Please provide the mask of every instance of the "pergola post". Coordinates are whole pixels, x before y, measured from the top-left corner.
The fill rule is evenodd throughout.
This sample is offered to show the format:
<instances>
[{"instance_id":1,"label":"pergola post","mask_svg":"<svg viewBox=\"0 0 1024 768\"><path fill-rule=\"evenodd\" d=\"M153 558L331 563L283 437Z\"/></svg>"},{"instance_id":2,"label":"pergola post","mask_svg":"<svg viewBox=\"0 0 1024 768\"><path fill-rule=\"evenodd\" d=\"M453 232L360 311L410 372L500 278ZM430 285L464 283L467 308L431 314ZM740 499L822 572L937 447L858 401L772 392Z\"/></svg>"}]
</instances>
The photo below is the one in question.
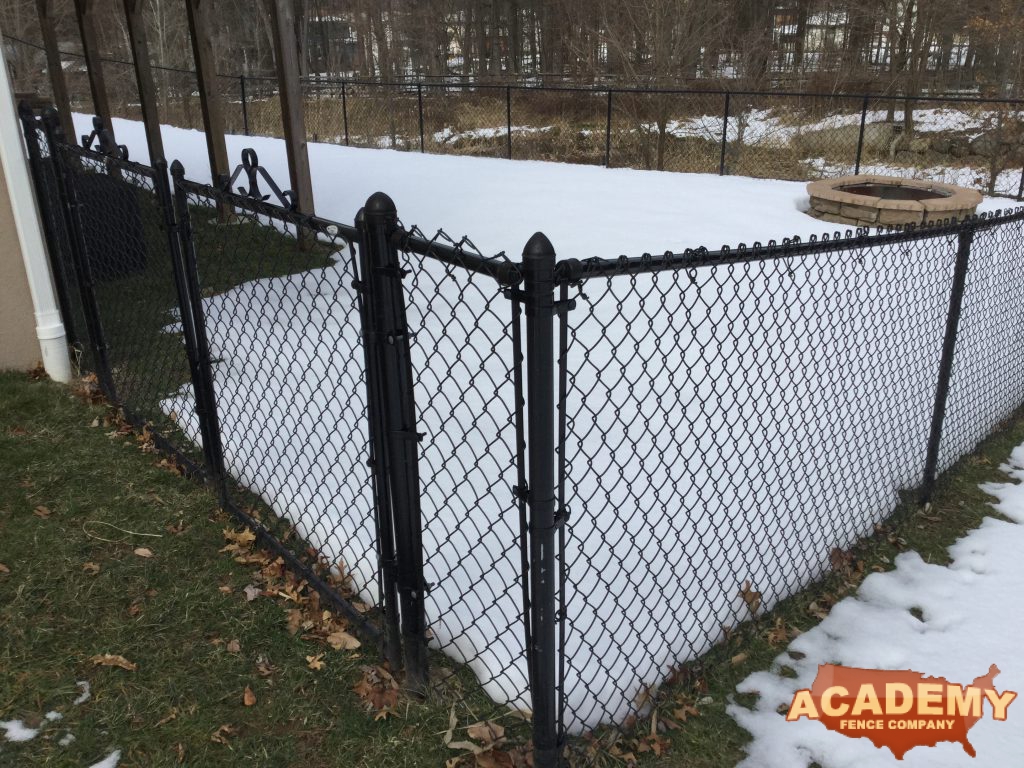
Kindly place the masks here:
<instances>
[{"instance_id":1,"label":"pergola post","mask_svg":"<svg viewBox=\"0 0 1024 768\"><path fill-rule=\"evenodd\" d=\"M47 69L52 91L53 103L57 110L60 118L62 128L66 136L74 137L74 130L69 97L58 46L54 21L51 15L51 8L52 0L37 0L37 9L40 26L47 62Z\"/></svg>"},{"instance_id":2,"label":"pergola post","mask_svg":"<svg viewBox=\"0 0 1024 768\"><path fill-rule=\"evenodd\" d=\"M114 135L111 112L105 82L96 32L94 10L94 0L74 0L75 10L81 37L95 113L103 122L104 127L109 129L112 139ZM69 138L75 135L73 130L68 134Z\"/></svg>"},{"instance_id":3,"label":"pergola post","mask_svg":"<svg viewBox=\"0 0 1024 768\"><path fill-rule=\"evenodd\" d=\"M224 123L213 53L213 45L210 35L212 24L209 16L211 0L186 0L187 15L199 93L213 185L218 185L229 176L228 158L224 134Z\"/></svg>"},{"instance_id":4,"label":"pergola post","mask_svg":"<svg viewBox=\"0 0 1024 768\"><path fill-rule=\"evenodd\" d=\"M291 186L298 211L312 215L314 210L304 113L301 89L295 21L293 3L289 0L269 0L273 24L275 55L280 103Z\"/></svg>"},{"instance_id":5,"label":"pergola post","mask_svg":"<svg viewBox=\"0 0 1024 768\"><path fill-rule=\"evenodd\" d=\"M150 159L149 164L154 165L159 161L165 159L157 107L157 97L149 55L147 34L142 9L143 0L123 0L131 49Z\"/></svg>"}]
</instances>

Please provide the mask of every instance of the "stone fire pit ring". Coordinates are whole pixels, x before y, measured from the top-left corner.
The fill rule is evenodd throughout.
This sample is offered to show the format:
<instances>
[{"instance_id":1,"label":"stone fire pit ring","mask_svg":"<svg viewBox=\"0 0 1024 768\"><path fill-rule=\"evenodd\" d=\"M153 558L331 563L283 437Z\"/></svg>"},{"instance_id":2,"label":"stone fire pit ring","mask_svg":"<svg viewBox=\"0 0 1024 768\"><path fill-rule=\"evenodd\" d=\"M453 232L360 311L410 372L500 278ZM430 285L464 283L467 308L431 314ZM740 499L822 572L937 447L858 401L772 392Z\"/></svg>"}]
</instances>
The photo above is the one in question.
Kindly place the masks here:
<instances>
[{"instance_id":1,"label":"stone fire pit ring","mask_svg":"<svg viewBox=\"0 0 1024 768\"><path fill-rule=\"evenodd\" d=\"M806 186L810 201L809 215L827 222L858 227L882 227L902 225L922 225L947 219L960 220L972 216L983 198L977 191L942 182L873 175L852 175L829 180L813 181Z\"/></svg>"}]
</instances>

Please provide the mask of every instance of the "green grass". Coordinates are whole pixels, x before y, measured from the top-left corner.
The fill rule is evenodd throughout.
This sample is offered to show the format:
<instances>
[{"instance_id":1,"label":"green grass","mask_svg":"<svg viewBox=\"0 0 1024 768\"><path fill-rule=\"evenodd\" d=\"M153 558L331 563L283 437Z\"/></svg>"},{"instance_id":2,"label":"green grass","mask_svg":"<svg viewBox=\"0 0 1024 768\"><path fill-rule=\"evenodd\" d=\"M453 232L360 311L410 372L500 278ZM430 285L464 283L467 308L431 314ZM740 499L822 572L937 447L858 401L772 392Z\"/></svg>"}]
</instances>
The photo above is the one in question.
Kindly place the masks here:
<instances>
[{"instance_id":1,"label":"green grass","mask_svg":"<svg viewBox=\"0 0 1024 768\"><path fill-rule=\"evenodd\" d=\"M24 375L1 374L0 391L0 564L0 627L0 720L19 719L36 725L49 710L63 714L63 721L44 725L39 737L20 745L0 740L0 765L84 767L121 748L123 766L217 765L304 766L440 766L455 753L443 746L451 707L462 725L481 718L480 697L463 674L445 677L423 702L402 697L394 715L377 722L352 689L377 656L372 648L341 652L288 633L285 603L264 596L248 603L242 591L253 579L254 566L242 566L218 551L224 544L223 529L229 525L209 491L159 466L159 455L141 452L139 441L103 424L108 409L82 403L61 386L28 380ZM96 666L89 659L105 653L121 655L137 665L136 671ZM73 707L80 679L92 683L92 700ZM317 672L307 667L306 656L325 653L326 668ZM210 738L225 724L235 729L222 745ZM257 695L254 707L242 704L246 685ZM68 731L76 738L67 748L56 743ZM258 674L261 660L274 668L269 677ZM137 546L151 549L151 559L133 554ZM232 639L241 643L238 654L225 649ZM33 513L40 505L51 511L46 519ZM100 566L96 575L84 570L86 562Z\"/></svg>"}]
</instances>

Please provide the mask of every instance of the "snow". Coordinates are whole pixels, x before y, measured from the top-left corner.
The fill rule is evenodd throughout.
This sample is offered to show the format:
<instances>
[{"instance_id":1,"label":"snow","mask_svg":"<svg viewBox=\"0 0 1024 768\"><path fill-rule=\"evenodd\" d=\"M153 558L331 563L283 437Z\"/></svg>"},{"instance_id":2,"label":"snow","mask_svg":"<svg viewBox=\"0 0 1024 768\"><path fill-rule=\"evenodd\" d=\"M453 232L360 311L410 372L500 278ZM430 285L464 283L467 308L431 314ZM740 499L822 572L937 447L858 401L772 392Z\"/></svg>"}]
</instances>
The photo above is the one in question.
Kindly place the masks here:
<instances>
[{"instance_id":1,"label":"snow","mask_svg":"<svg viewBox=\"0 0 1024 768\"><path fill-rule=\"evenodd\" d=\"M947 285L955 246L949 242L939 263L908 250L899 254L903 280L864 285L860 273L845 273L845 290L814 294L820 264L809 258L788 272L773 261L746 274L764 289L751 296L740 273L686 313L687 330L718 357L712 362L646 332L635 346L625 319L646 311L652 325L674 321L649 276L637 278L634 296L621 307L603 281L592 281L569 322L578 327L569 356L570 370L600 382L599 369L614 364L604 383L609 395L643 413L658 413L665 383L682 404L697 396L716 404L703 434L638 435L634 450L656 456L705 455L735 479L729 492L704 500L683 475L664 487L606 494L601 483L626 459L616 440L628 434L622 423L602 424L609 441L588 441L589 456L571 456L573 526L569 542L569 613L590 635L569 634L568 728L576 731L627 715L638 692L660 680L671 665L708 648L743 612L736 592L743 578L755 580L768 607L822 572L831 546L849 544L894 507L898 489L920 477L923 445L944 318L943 299L911 313L902 311L905 284ZM512 402L508 305L489 280L418 262L409 286L421 295L409 304L419 415L426 548L427 610L435 645L472 668L494 701L529 709L519 613L517 514L512 502L514 429L505 404ZM347 255L330 267L291 276L253 281L205 299L226 463L232 475L296 524L297 533L331 560L343 560L367 600L376 592L371 504L364 450L362 355L355 341L358 325ZM404 224L468 235L484 253L517 253L535 229L548 233L561 258L632 254L821 234L823 224L807 216L804 183L404 153L310 144L317 213L346 222L377 189L393 195ZM843 541L823 543L818 535L787 543L780 556L802 563L781 577L749 540L779 526L821 531L821 499L844 514ZM781 470L773 456L812 441L823 408L843 429L801 469L790 510L763 496ZM838 318L858 318L859 301L870 296L883 334L849 336L811 326L800 308L823 300ZM790 443L733 427L737 419L788 391L810 407L773 425ZM210 179L202 133L164 127L167 156L183 160L190 179ZM642 563L682 561L695 573L713 573L722 589L706 590L695 580L668 591ZM288 179L281 140L230 136L230 157L251 145L275 179ZM864 404L897 398L898 417L885 446L864 436ZM666 378L633 394L633 382L649 375L633 361L619 375L614 338L629 355L648 356ZM765 350L774 350L778 380L737 386L723 363L763 371ZM191 397L186 389L162 403L194 441L200 434ZM733 325L734 307L772 319L750 330L749 344L718 335ZM147 157L141 124L117 120L114 129L136 158ZM702 610L673 633L661 632L650 616L685 617L693 604ZM627 518L642 512L652 535L641 545L617 514ZM704 508L702 531L676 527L678 512ZM836 466L868 466L869 476L836 480ZM882 373L899 366L905 380L898 395ZM846 344L870 344L870 355L851 358ZM575 388L567 410L587 416ZM882 265L887 254L868 251L867 265ZM865 461L881 451L904 461ZM855 269L842 253L830 268ZM706 370L703 380L685 381L687 370ZM905 340L913 354L887 343L890 337ZM310 332L310 316L333 337ZM981 210L995 210L1006 203L987 199ZM815 372L836 369L824 386ZM692 274L695 284L710 278L707 270ZM742 399L756 389L765 400ZM998 413L1018 404L996 403ZM736 537L717 540L718 529Z\"/></svg>"},{"instance_id":2,"label":"snow","mask_svg":"<svg viewBox=\"0 0 1024 768\"><path fill-rule=\"evenodd\" d=\"M0 721L0 726L5 732L5 737L7 741L14 742L24 742L34 739L39 732L39 729L28 728L22 721L16 720Z\"/></svg>"},{"instance_id":3,"label":"snow","mask_svg":"<svg viewBox=\"0 0 1024 768\"><path fill-rule=\"evenodd\" d=\"M91 697L91 687L89 681L77 681L76 685L80 691L80 695L71 703L74 705L80 705L88 701Z\"/></svg>"},{"instance_id":4,"label":"snow","mask_svg":"<svg viewBox=\"0 0 1024 768\"><path fill-rule=\"evenodd\" d=\"M820 624L795 639L775 661L771 670L754 673L736 687L739 692L760 694L753 710L732 703L728 711L753 737L740 768L803 768L817 763L822 768L887 768L894 763L888 751L875 748L867 739L853 739L827 730L822 724L804 719L788 723L775 710L789 705L796 690L812 686L819 664L836 664L864 668L912 670L965 685L996 663L1002 673L995 679L997 690L1024 691L1024 666L1019 664L1019 639L1024 633L1024 614L1018 608L1024 588L1024 474L1024 444L1015 449L1003 469L1014 482L984 485L982 489L998 499L993 508L1008 520L990 517L949 549L953 562L947 567L927 563L915 552L901 554L895 561L895 570L868 576L854 597L843 599ZM1024 730L1011 714L1007 722L1000 723L987 716L968 732L979 759L970 758L957 743L941 743L935 748L915 748L903 760L908 767L963 768L975 765L1016 765L1024 751ZM793 678L780 675L783 665L797 673ZM912 609L921 611L921 620L910 613Z\"/></svg>"},{"instance_id":5,"label":"snow","mask_svg":"<svg viewBox=\"0 0 1024 768\"><path fill-rule=\"evenodd\" d=\"M121 754L121 750L115 750L103 759L88 768L116 768L120 760Z\"/></svg>"}]
</instances>

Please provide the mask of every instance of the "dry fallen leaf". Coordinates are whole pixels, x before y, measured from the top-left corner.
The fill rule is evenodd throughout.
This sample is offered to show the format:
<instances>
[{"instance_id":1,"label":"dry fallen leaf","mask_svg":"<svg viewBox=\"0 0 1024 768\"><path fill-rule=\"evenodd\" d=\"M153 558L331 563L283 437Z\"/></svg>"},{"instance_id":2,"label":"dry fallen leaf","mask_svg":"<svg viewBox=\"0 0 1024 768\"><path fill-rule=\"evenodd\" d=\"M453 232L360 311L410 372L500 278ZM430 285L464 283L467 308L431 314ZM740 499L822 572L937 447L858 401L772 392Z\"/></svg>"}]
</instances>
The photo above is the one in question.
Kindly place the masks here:
<instances>
[{"instance_id":1,"label":"dry fallen leaf","mask_svg":"<svg viewBox=\"0 0 1024 768\"><path fill-rule=\"evenodd\" d=\"M236 639L229 641L226 645L226 650L231 653L240 653L241 649L239 641Z\"/></svg>"},{"instance_id":2,"label":"dry fallen leaf","mask_svg":"<svg viewBox=\"0 0 1024 768\"><path fill-rule=\"evenodd\" d=\"M308 666L311 670L318 671L324 668L325 664L323 661L324 654L320 654L313 656L305 656Z\"/></svg>"},{"instance_id":3,"label":"dry fallen leaf","mask_svg":"<svg viewBox=\"0 0 1024 768\"><path fill-rule=\"evenodd\" d=\"M48 519L52 513L50 509L45 506L40 505L36 507L33 511L34 515L43 519Z\"/></svg>"},{"instance_id":4,"label":"dry fallen leaf","mask_svg":"<svg viewBox=\"0 0 1024 768\"><path fill-rule=\"evenodd\" d=\"M156 727L159 727L171 721L176 719L178 714L178 708L173 706L166 716L156 723Z\"/></svg>"},{"instance_id":5,"label":"dry fallen leaf","mask_svg":"<svg viewBox=\"0 0 1024 768\"><path fill-rule=\"evenodd\" d=\"M101 566L97 563L89 561L83 564L83 572L93 575L97 574L101 571Z\"/></svg>"},{"instance_id":6,"label":"dry fallen leaf","mask_svg":"<svg viewBox=\"0 0 1024 768\"><path fill-rule=\"evenodd\" d=\"M753 589L752 583L747 579L740 588L739 595L747 606L752 616L756 616L757 612L761 605L762 598L761 593Z\"/></svg>"},{"instance_id":7,"label":"dry fallen leaf","mask_svg":"<svg viewBox=\"0 0 1024 768\"><path fill-rule=\"evenodd\" d=\"M398 700L398 685L391 674L381 667L372 667L368 666L363 668L363 678L352 688L372 710L379 710L396 707Z\"/></svg>"},{"instance_id":8,"label":"dry fallen leaf","mask_svg":"<svg viewBox=\"0 0 1024 768\"><path fill-rule=\"evenodd\" d=\"M232 587L227 585L221 585L217 590L225 594L230 594L232 591Z\"/></svg>"},{"instance_id":9,"label":"dry fallen leaf","mask_svg":"<svg viewBox=\"0 0 1024 768\"><path fill-rule=\"evenodd\" d=\"M288 630L291 635L297 634L301 627L303 619L302 611L298 609L288 609L287 613L288 619Z\"/></svg>"},{"instance_id":10,"label":"dry fallen leaf","mask_svg":"<svg viewBox=\"0 0 1024 768\"><path fill-rule=\"evenodd\" d=\"M260 596L261 591L259 587L252 584L248 584L243 590L247 601L249 602L253 601Z\"/></svg>"},{"instance_id":11,"label":"dry fallen leaf","mask_svg":"<svg viewBox=\"0 0 1024 768\"><path fill-rule=\"evenodd\" d=\"M233 735L237 731L234 727L228 724L224 724L217 729L211 737L212 742L220 744L226 744L229 737Z\"/></svg>"},{"instance_id":12,"label":"dry fallen leaf","mask_svg":"<svg viewBox=\"0 0 1024 768\"><path fill-rule=\"evenodd\" d=\"M732 666L738 666L745 662L748 658L748 654L744 652L732 656L731 660Z\"/></svg>"},{"instance_id":13,"label":"dry fallen leaf","mask_svg":"<svg viewBox=\"0 0 1024 768\"><path fill-rule=\"evenodd\" d=\"M149 558L153 557L153 552L149 549L144 547L140 547L133 550L134 554L140 557L145 558Z\"/></svg>"},{"instance_id":14,"label":"dry fallen leaf","mask_svg":"<svg viewBox=\"0 0 1024 768\"><path fill-rule=\"evenodd\" d=\"M264 657L260 655L257 659L256 664L257 673L262 677L270 677L278 670Z\"/></svg>"},{"instance_id":15,"label":"dry fallen leaf","mask_svg":"<svg viewBox=\"0 0 1024 768\"><path fill-rule=\"evenodd\" d=\"M5 565L6 564L0 563L0 573L6 574L10 574L10 569Z\"/></svg>"},{"instance_id":16,"label":"dry fallen leaf","mask_svg":"<svg viewBox=\"0 0 1024 768\"><path fill-rule=\"evenodd\" d=\"M342 630L338 630L328 635L326 639L329 645L336 650L353 650L361 647L361 643L357 638Z\"/></svg>"},{"instance_id":17,"label":"dry fallen leaf","mask_svg":"<svg viewBox=\"0 0 1024 768\"><path fill-rule=\"evenodd\" d=\"M94 665L113 667L118 667L130 671L136 671L137 665L129 661L124 657L120 655L103 654L101 655L93 655L90 659Z\"/></svg>"},{"instance_id":18,"label":"dry fallen leaf","mask_svg":"<svg viewBox=\"0 0 1024 768\"><path fill-rule=\"evenodd\" d=\"M244 706L249 707L254 706L257 702L256 696L250 687L246 686L244 690L243 697L243 702Z\"/></svg>"},{"instance_id":19,"label":"dry fallen leaf","mask_svg":"<svg viewBox=\"0 0 1024 768\"><path fill-rule=\"evenodd\" d=\"M500 743L504 738L504 727L499 724L489 721L484 721L468 726L467 733L470 738L480 741L486 746Z\"/></svg>"}]
</instances>

